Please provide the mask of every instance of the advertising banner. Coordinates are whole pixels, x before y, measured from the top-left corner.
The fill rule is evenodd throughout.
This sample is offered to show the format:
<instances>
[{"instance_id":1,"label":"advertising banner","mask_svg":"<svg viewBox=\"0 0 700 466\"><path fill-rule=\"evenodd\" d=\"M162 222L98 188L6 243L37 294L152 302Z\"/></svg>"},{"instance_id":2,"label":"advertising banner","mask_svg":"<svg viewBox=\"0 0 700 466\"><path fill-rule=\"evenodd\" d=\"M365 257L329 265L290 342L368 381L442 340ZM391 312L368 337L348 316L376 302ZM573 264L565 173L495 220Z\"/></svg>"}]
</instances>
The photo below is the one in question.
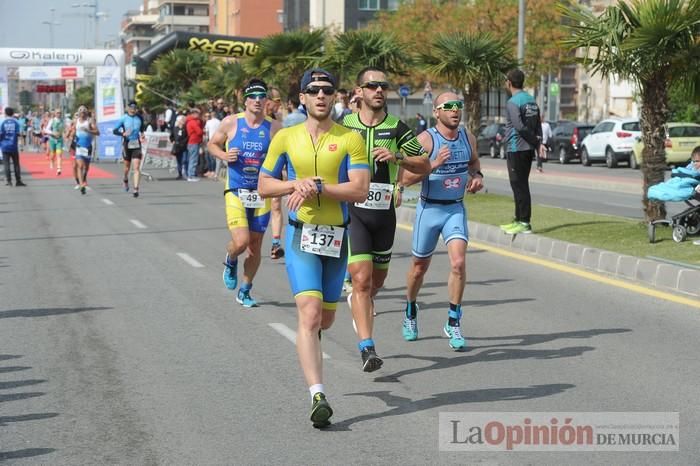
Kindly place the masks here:
<instances>
[{"instance_id":1,"label":"advertising banner","mask_svg":"<svg viewBox=\"0 0 700 466\"><path fill-rule=\"evenodd\" d=\"M83 79L84 75L84 67L80 66L68 66L64 67L54 66L23 66L18 68L20 80L40 80Z\"/></svg>"},{"instance_id":2,"label":"advertising banner","mask_svg":"<svg viewBox=\"0 0 700 466\"><path fill-rule=\"evenodd\" d=\"M96 121L100 132L97 149L98 157L106 159L118 159L121 155L122 147L122 137L113 135L113 130L124 113L123 106L121 80L121 68L116 66L97 66L96 71L95 102Z\"/></svg>"},{"instance_id":3,"label":"advertising banner","mask_svg":"<svg viewBox=\"0 0 700 466\"><path fill-rule=\"evenodd\" d=\"M123 66L124 58L124 52L119 49L110 50L88 49L56 49L34 48L0 48L0 62L4 65L21 67L24 66Z\"/></svg>"}]
</instances>

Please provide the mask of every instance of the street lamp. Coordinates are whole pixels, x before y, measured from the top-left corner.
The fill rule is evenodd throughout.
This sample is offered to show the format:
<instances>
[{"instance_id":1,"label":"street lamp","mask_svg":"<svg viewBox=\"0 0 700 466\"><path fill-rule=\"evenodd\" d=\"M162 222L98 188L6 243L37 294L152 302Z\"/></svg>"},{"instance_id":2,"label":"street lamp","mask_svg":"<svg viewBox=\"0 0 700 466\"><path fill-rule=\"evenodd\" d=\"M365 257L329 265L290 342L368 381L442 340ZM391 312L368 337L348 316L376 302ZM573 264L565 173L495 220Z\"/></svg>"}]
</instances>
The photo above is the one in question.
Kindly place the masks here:
<instances>
[{"instance_id":1,"label":"street lamp","mask_svg":"<svg viewBox=\"0 0 700 466\"><path fill-rule=\"evenodd\" d=\"M50 42L50 47L53 48L54 46L54 32L53 27L61 24L60 22L56 22L55 19L55 8L51 8L49 11L51 12L51 19L50 21L46 20L41 22L41 24L45 24L49 26Z\"/></svg>"},{"instance_id":2,"label":"street lamp","mask_svg":"<svg viewBox=\"0 0 700 466\"><path fill-rule=\"evenodd\" d=\"M88 14L88 17L91 17L94 21L94 47L98 49L99 43L99 22L100 18L107 17L108 13L102 11L98 11L99 6L97 0L93 2L77 3L70 4L72 8L79 8L83 7L88 8L93 8L94 10L93 14ZM84 33L84 42L87 43L86 36L86 27Z\"/></svg>"}]
</instances>

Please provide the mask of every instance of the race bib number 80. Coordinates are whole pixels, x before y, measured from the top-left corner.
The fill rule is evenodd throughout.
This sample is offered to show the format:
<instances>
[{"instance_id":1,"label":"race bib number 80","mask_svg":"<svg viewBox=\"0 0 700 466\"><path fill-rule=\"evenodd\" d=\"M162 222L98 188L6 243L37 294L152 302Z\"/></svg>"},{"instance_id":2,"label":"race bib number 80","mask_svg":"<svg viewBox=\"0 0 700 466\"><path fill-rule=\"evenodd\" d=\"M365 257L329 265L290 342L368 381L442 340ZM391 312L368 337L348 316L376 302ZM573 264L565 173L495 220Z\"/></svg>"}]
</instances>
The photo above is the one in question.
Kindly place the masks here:
<instances>
[{"instance_id":1,"label":"race bib number 80","mask_svg":"<svg viewBox=\"0 0 700 466\"><path fill-rule=\"evenodd\" d=\"M336 257L340 257L344 233L345 228L325 225L304 224L302 230L300 245L301 251L323 256Z\"/></svg>"},{"instance_id":2,"label":"race bib number 80","mask_svg":"<svg viewBox=\"0 0 700 466\"><path fill-rule=\"evenodd\" d=\"M242 203L245 208L261 208L265 207L265 201L260 195L257 191L253 190L239 189L238 192L238 196Z\"/></svg>"},{"instance_id":3,"label":"race bib number 80","mask_svg":"<svg viewBox=\"0 0 700 466\"><path fill-rule=\"evenodd\" d=\"M371 183L366 201L362 203L355 203L355 206L362 208L376 210L388 210L391 204L393 189L393 185L384 183Z\"/></svg>"}]
</instances>

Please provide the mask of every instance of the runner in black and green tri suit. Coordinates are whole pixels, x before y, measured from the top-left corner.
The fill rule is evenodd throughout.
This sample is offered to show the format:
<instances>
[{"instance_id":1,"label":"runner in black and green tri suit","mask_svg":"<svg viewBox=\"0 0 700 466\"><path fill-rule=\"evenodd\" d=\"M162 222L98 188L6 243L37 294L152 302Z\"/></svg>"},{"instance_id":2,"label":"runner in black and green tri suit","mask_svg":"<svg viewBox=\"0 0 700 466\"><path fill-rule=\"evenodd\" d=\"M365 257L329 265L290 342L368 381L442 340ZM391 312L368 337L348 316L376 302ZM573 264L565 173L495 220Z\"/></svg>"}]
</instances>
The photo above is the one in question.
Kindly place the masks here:
<instances>
[{"instance_id":1,"label":"runner in black and green tri suit","mask_svg":"<svg viewBox=\"0 0 700 466\"><path fill-rule=\"evenodd\" d=\"M383 285L388 273L396 226L395 206L399 205L403 188L397 184L399 171L404 169L417 174L429 174L430 164L427 155L409 127L395 116L385 113L386 93L389 87L385 72L369 66L358 73L355 92L362 100L361 111L343 117L343 125L361 133L365 140L371 174L370 190L366 202L349 205L351 224L349 229L350 243L350 254L348 266L352 278L353 290L348 299L359 340L359 347L365 372L371 372L380 368L383 362L377 355L372 337L374 306L373 299Z\"/></svg>"}]
</instances>

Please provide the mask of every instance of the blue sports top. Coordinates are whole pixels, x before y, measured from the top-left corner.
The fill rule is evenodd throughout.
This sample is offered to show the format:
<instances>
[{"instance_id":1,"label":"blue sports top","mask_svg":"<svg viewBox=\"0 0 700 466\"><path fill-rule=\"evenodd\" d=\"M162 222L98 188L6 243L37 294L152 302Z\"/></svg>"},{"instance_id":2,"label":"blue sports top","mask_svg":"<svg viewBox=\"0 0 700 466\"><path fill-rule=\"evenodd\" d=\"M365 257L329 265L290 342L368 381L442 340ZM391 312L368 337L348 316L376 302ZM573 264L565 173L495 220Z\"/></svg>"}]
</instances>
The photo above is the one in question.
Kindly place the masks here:
<instances>
[{"instance_id":1,"label":"blue sports top","mask_svg":"<svg viewBox=\"0 0 700 466\"><path fill-rule=\"evenodd\" d=\"M75 124L76 126L76 134L75 132L76 144L77 146L83 148L90 148L92 145L93 135L87 131L90 126L90 120L81 121L77 120Z\"/></svg>"},{"instance_id":2,"label":"blue sports top","mask_svg":"<svg viewBox=\"0 0 700 466\"><path fill-rule=\"evenodd\" d=\"M457 138L453 140L446 139L434 127L427 130L432 139L433 148L429 159L435 160L441 147L447 145L451 153L450 158L442 165L431 172L428 177L423 179L421 187L421 197L430 200L461 200L464 196L468 178L468 163L471 159L472 150L465 129L460 127Z\"/></svg>"},{"instance_id":3,"label":"blue sports top","mask_svg":"<svg viewBox=\"0 0 700 466\"><path fill-rule=\"evenodd\" d=\"M128 137L125 137L125 140L135 140L139 139L142 125L142 120L138 115L130 116L132 115L125 114L119 121L115 129L122 127L124 132L131 131Z\"/></svg>"},{"instance_id":4,"label":"blue sports top","mask_svg":"<svg viewBox=\"0 0 700 466\"><path fill-rule=\"evenodd\" d=\"M228 163L227 180L226 185L228 189L257 189L259 172L269 148L271 138L270 135L272 119L267 116L257 128L252 128L247 124L244 113L238 113L237 118L237 124L235 136L227 142L227 150L234 148L240 149L237 161Z\"/></svg>"}]
</instances>

